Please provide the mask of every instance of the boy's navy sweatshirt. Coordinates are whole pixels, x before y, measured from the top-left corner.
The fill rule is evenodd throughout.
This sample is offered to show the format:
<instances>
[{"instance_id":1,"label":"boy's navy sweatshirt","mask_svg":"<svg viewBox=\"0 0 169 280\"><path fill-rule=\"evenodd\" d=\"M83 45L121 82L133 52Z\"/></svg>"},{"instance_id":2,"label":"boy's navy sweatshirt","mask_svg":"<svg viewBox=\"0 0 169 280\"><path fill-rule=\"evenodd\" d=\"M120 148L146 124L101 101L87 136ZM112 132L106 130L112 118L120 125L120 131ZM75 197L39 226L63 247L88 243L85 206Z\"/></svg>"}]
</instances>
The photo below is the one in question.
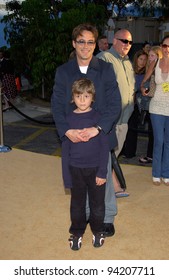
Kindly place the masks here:
<instances>
[{"instance_id":1,"label":"boy's navy sweatshirt","mask_svg":"<svg viewBox=\"0 0 169 280\"><path fill-rule=\"evenodd\" d=\"M69 169L70 165L75 167L82 168L88 168L97 167L98 169L97 173L97 177L106 178L108 161L109 151L109 141L108 136L101 131L98 135L92 138L86 142L73 143L67 138L62 143L62 171L64 184L65 188L71 188L72 186L71 177ZM100 117L99 113L92 109L91 111L83 113L78 113L72 112L67 116L67 120L70 126L70 129L82 129L92 127L96 125Z\"/></svg>"}]
</instances>

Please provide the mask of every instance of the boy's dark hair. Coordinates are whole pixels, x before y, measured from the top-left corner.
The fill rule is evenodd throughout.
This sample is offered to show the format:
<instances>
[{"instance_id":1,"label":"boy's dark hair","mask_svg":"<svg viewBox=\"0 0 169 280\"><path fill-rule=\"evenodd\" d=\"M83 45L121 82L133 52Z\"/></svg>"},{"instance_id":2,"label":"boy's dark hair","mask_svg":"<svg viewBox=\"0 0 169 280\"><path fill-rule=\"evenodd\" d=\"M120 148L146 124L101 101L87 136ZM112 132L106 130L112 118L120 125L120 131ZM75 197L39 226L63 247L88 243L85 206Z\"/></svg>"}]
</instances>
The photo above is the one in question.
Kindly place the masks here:
<instances>
[{"instance_id":1,"label":"boy's dark hair","mask_svg":"<svg viewBox=\"0 0 169 280\"><path fill-rule=\"evenodd\" d=\"M82 93L86 92L92 95L92 98L94 102L95 94L95 90L94 83L90 80L86 78L81 78L77 80L73 83L72 88L72 101L73 99L74 94L84 94Z\"/></svg>"},{"instance_id":2,"label":"boy's dark hair","mask_svg":"<svg viewBox=\"0 0 169 280\"><path fill-rule=\"evenodd\" d=\"M95 39L95 43L97 41L98 35L98 31L96 27L88 23L84 23L82 24L81 24L77 26L73 29L72 36L72 40L75 41L76 41L79 36L83 34L81 33L84 31L90 31L93 35Z\"/></svg>"}]
</instances>

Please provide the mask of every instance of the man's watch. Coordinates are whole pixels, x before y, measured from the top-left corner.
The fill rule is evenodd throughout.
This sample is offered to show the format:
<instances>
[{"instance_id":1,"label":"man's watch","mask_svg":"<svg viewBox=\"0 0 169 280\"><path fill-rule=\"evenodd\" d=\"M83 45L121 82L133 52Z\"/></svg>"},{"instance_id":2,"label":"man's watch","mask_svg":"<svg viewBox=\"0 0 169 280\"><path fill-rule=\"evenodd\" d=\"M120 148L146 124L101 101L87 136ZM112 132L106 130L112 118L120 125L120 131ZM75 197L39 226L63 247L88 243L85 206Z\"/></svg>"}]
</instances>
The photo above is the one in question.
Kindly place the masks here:
<instances>
[{"instance_id":1,"label":"man's watch","mask_svg":"<svg viewBox=\"0 0 169 280\"><path fill-rule=\"evenodd\" d=\"M94 127L98 130L99 134L102 130L103 129L99 126L97 125L95 126Z\"/></svg>"}]
</instances>

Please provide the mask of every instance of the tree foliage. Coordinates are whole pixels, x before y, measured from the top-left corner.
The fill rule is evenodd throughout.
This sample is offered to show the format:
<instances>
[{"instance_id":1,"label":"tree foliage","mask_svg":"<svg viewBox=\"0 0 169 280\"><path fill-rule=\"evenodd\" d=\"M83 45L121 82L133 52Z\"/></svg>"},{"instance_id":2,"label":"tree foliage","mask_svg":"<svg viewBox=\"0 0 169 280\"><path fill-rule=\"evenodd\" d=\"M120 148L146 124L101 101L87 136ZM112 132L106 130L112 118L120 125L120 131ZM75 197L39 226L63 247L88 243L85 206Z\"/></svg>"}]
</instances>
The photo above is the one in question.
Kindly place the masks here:
<instances>
[{"instance_id":1,"label":"tree foliage","mask_svg":"<svg viewBox=\"0 0 169 280\"><path fill-rule=\"evenodd\" d=\"M2 20L5 24L5 30L4 28L5 37L10 46L11 56L14 61L17 72L23 73L25 69L30 69L33 83L35 87L40 87L43 79L45 84L45 91L50 93L53 85L53 81L56 68L61 64L67 61L72 50L71 34L74 27L79 24L85 22L89 22L97 26L100 31L106 20L105 13L105 7L102 5L97 5L94 3L82 3L77 0L50 1L48 0L26 0L21 3L18 1L14 0L7 3L6 6L8 14L4 16Z\"/></svg>"},{"instance_id":2,"label":"tree foliage","mask_svg":"<svg viewBox=\"0 0 169 280\"><path fill-rule=\"evenodd\" d=\"M53 85L53 81L56 68L61 64L67 61L72 50L71 35L73 28L77 25L84 22L89 22L97 26L100 34L102 33L102 29L107 21L107 5L112 2L112 8L117 5L120 14L127 4L133 3L135 8L145 7L145 15L147 10L153 8L149 15L153 16L153 9L159 2L163 10L168 11L169 7L169 0L116 0L112 1L108 0L40 0L26 0L20 3L18 0L14 0L7 2L6 7L8 14L3 17L2 22L6 24L4 30L5 38L10 45L11 55L15 63L16 72L22 73L26 70L31 70L26 73L31 73L31 77L34 87L40 87L43 79L44 80L45 86L45 92L50 92Z\"/></svg>"}]
</instances>

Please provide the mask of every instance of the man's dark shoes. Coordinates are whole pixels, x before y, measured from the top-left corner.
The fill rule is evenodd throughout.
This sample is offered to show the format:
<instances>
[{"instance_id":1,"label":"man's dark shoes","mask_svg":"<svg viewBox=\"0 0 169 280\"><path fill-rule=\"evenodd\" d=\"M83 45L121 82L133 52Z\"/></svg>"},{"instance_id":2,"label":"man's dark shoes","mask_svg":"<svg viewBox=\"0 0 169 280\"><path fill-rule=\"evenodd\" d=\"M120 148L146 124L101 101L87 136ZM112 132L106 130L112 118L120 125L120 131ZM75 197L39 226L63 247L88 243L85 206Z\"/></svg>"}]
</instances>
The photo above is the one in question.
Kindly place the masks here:
<instances>
[{"instance_id":1,"label":"man's dark shoes","mask_svg":"<svg viewBox=\"0 0 169 280\"><path fill-rule=\"evenodd\" d=\"M115 233L115 229L113 224L109 223L104 223L104 232L103 232L105 237L109 237L114 235Z\"/></svg>"}]
</instances>

